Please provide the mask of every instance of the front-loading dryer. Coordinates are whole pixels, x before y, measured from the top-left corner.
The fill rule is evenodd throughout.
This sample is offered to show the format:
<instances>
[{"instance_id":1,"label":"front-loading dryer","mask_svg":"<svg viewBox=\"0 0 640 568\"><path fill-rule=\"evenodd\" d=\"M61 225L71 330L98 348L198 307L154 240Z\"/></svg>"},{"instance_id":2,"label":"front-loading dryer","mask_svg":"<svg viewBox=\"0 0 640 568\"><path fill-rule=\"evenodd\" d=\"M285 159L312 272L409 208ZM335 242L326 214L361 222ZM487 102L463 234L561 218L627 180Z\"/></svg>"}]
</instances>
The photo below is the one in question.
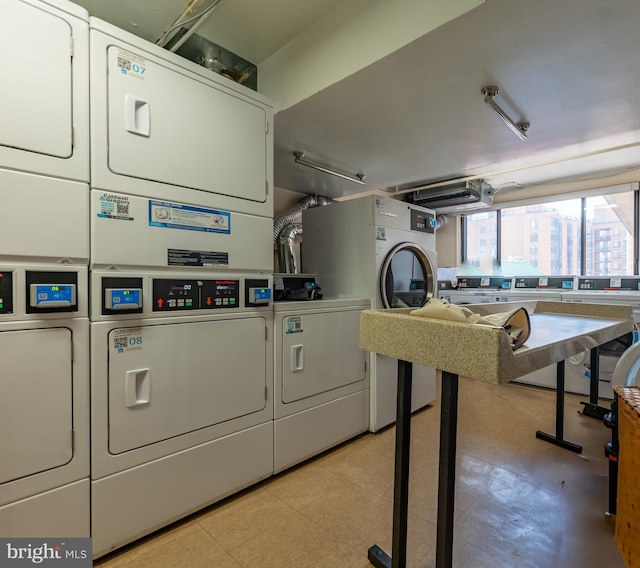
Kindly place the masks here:
<instances>
[{"instance_id":1,"label":"front-loading dryer","mask_svg":"<svg viewBox=\"0 0 640 568\"><path fill-rule=\"evenodd\" d=\"M369 301L360 299L323 299L311 301L294 301L274 302L275 355L274 422L274 472L278 472L321 452L369 429L369 377L366 353L359 348L359 326L361 310L369 308Z\"/></svg>"},{"instance_id":2,"label":"front-loading dryer","mask_svg":"<svg viewBox=\"0 0 640 568\"><path fill-rule=\"evenodd\" d=\"M207 217L216 216L217 228L235 230L234 215L240 213L273 219L273 113L271 105L263 95L147 41L96 18L90 18L91 152L91 184L93 189L152 198L157 209L144 211L151 222L188 225L195 230L207 226ZM111 214L125 216L124 201L120 200L120 210L116 207ZM270 241L273 224L264 240Z\"/></svg>"},{"instance_id":3,"label":"front-loading dryer","mask_svg":"<svg viewBox=\"0 0 640 568\"><path fill-rule=\"evenodd\" d=\"M108 270L92 270L91 375L92 454L91 459L92 533L94 556L100 556L273 474L273 369L272 314L269 296L271 277L236 272Z\"/></svg>"},{"instance_id":4,"label":"front-loading dryer","mask_svg":"<svg viewBox=\"0 0 640 568\"><path fill-rule=\"evenodd\" d=\"M435 211L387 197L366 196L321 207L308 209L303 212L302 263L304 272L317 274L325 294L335 297L368 298L373 309L408 307L419 307L436 294L437 262L435 230L436 222ZM374 432L396 420L397 360L371 353L370 360L370 430ZM435 369L414 364L413 371L412 410L423 407L435 400Z\"/></svg>"},{"instance_id":5,"label":"front-loading dryer","mask_svg":"<svg viewBox=\"0 0 640 568\"><path fill-rule=\"evenodd\" d=\"M31 172L71 180L87 182L89 178L89 41L88 12L77 4L66 0L3 0L0 4L0 74L3 79L3 86L0 90L0 108L2 112L2 127L0 131L0 167L22 172ZM46 202L53 217L64 210L64 203L53 196Z\"/></svg>"},{"instance_id":6,"label":"front-loading dryer","mask_svg":"<svg viewBox=\"0 0 640 568\"><path fill-rule=\"evenodd\" d=\"M7 264L3 261L0 265L0 358L3 366L0 405L0 533L4 538L90 537L89 452L89 322L87 316L87 268L55 264L19 263Z\"/></svg>"}]
</instances>

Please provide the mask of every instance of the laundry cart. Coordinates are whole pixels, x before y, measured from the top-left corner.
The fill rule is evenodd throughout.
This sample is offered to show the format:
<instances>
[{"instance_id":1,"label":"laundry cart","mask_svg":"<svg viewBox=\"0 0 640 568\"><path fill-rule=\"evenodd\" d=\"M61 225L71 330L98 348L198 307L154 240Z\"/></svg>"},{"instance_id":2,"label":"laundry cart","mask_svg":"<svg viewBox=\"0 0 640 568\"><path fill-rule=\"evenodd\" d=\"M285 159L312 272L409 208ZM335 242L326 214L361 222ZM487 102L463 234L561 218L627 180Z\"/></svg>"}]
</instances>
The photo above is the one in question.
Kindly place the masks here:
<instances>
[{"instance_id":1,"label":"laundry cart","mask_svg":"<svg viewBox=\"0 0 640 568\"><path fill-rule=\"evenodd\" d=\"M274 302L275 349L274 428L274 472L280 471L367 430L369 426L369 378L366 353L360 349L358 340L361 311L369 307L369 300L345 299L324 299L313 301Z\"/></svg>"}]
</instances>

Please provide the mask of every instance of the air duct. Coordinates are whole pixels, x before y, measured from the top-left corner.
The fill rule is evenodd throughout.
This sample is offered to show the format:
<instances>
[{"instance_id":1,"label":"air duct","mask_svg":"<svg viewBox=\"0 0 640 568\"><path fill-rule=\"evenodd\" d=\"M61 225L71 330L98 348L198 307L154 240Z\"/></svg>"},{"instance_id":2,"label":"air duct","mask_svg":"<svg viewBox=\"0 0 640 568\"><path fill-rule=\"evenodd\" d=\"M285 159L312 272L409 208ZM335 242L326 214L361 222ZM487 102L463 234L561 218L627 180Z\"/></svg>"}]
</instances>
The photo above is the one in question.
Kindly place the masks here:
<instances>
[{"instance_id":1,"label":"air duct","mask_svg":"<svg viewBox=\"0 0 640 568\"><path fill-rule=\"evenodd\" d=\"M301 199L293 208L278 217L274 222L273 241L277 248L277 252L279 268L279 273L298 273L297 263L295 253L295 237L302 233L302 213L305 209L321 206L329 205L334 202L332 199L320 196L308 195Z\"/></svg>"}]
</instances>

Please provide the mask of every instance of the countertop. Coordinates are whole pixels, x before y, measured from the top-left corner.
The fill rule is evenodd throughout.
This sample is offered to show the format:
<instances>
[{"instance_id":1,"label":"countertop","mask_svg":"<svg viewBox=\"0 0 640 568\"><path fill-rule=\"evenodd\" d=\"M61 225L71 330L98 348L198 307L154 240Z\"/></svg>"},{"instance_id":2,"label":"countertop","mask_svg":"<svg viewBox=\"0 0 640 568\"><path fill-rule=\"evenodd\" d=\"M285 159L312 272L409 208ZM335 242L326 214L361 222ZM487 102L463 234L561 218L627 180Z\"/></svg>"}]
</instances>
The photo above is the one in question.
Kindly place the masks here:
<instances>
[{"instance_id":1,"label":"countertop","mask_svg":"<svg viewBox=\"0 0 640 568\"><path fill-rule=\"evenodd\" d=\"M524 346L514 352L503 329L479 325L409 315L411 309L365 310L361 313L360 336L360 347L365 350L431 367L486 382L497 383L505 382L563 360L584 350L600 345L632 330L632 308L628 306L540 301L526 301L464 306L481 315L507 311L523 306L527 309L531 323L531 334Z\"/></svg>"}]
</instances>

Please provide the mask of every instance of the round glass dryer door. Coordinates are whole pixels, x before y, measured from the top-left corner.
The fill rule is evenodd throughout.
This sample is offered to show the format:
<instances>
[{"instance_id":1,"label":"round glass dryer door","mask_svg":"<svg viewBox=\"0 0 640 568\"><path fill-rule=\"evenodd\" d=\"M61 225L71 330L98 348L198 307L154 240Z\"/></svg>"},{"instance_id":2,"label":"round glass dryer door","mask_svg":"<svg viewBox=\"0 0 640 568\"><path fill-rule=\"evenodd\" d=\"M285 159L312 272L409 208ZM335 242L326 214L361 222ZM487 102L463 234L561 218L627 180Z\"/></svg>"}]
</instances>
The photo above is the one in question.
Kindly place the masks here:
<instances>
[{"instance_id":1,"label":"round glass dryer door","mask_svg":"<svg viewBox=\"0 0 640 568\"><path fill-rule=\"evenodd\" d=\"M425 304L434 295L435 277L436 267L433 266L423 249L413 243L403 243L394 247L387 256L382 266L380 277L380 291L384 308L417 308Z\"/></svg>"}]
</instances>

